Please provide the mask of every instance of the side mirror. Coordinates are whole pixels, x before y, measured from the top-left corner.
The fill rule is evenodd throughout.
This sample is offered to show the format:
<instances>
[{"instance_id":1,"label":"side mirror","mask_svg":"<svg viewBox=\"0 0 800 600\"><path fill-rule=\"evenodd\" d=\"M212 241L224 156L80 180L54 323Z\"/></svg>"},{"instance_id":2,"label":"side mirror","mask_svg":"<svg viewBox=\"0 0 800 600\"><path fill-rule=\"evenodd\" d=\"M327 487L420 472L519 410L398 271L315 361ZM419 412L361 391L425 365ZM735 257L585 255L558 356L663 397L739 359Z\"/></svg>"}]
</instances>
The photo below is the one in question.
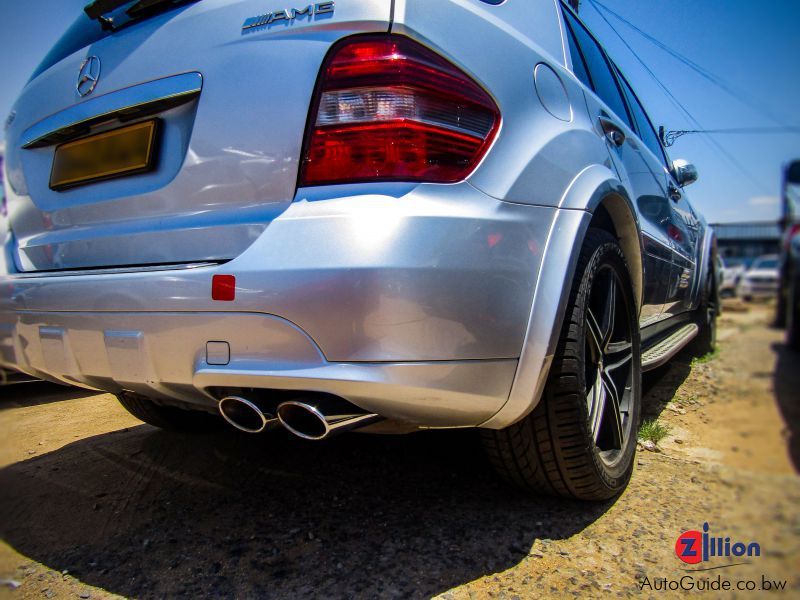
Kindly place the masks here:
<instances>
[{"instance_id":1,"label":"side mirror","mask_svg":"<svg viewBox=\"0 0 800 600\"><path fill-rule=\"evenodd\" d=\"M698 172L695 166L687 161L682 159L677 159L672 162L672 173L675 179L680 186L683 187L695 182L698 178Z\"/></svg>"}]
</instances>

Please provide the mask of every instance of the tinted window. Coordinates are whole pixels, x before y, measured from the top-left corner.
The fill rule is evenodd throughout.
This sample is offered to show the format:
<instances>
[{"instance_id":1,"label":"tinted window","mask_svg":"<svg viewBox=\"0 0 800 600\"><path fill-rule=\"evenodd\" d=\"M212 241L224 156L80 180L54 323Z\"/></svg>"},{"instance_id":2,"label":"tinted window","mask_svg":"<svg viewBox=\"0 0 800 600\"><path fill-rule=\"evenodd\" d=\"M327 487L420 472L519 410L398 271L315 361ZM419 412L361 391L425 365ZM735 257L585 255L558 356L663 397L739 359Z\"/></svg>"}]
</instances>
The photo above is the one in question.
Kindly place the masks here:
<instances>
[{"instance_id":1,"label":"tinted window","mask_svg":"<svg viewBox=\"0 0 800 600\"><path fill-rule=\"evenodd\" d=\"M64 58L77 51L92 44L101 39L110 35L112 31L104 31L98 21L94 21L81 11L76 20L67 30L45 57L34 72L31 80Z\"/></svg>"},{"instance_id":2,"label":"tinted window","mask_svg":"<svg viewBox=\"0 0 800 600\"><path fill-rule=\"evenodd\" d=\"M96 42L112 34L120 29L167 11L183 9L189 4L199 0L190 0L163 2L158 2L151 0L143 0L135 4L142 7L130 16L126 15L127 11L135 8L132 1L116 9L112 9L106 13L114 18L114 31L103 29L99 21L90 19L83 10L80 10L76 20L63 35L45 57L36 69L31 78L32 79L71 54Z\"/></svg>"},{"instance_id":3,"label":"tinted window","mask_svg":"<svg viewBox=\"0 0 800 600\"><path fill-rule=\"evenodd\" d=\"M593 88L591 81L589 77L582 57L578 49L574 36L571 31L567 28L567 35L570 53L573 65L573 71L576 77L585 85L591 89Z\"/></svg>"},{"instance_id":4,"label":"tinted window","mask_svg":"<svg viewBox=\"0 0 800 600\"><path fill-rule=\"evenodd\" d=\"M646 113L631 88L623 78L619 78L622 82L628 104L631 109L640 137L646 146L654 153L657 158L663 162L665 161L662 147L658 137Z\"/></svg>"},{"instance_id":5,"label":"tinted window","mask_svg":"<svg viewBox=\"0 0 800 600\"><path fill-rule=\"evenodd\" d=\"M565 18L573 32L581 53L585 61L595 92L606 105L620 118L632 128L619 87L607 61L599 46L584 27L574 19L572 15L564 11Z\"/></svg>"}]
</instances>

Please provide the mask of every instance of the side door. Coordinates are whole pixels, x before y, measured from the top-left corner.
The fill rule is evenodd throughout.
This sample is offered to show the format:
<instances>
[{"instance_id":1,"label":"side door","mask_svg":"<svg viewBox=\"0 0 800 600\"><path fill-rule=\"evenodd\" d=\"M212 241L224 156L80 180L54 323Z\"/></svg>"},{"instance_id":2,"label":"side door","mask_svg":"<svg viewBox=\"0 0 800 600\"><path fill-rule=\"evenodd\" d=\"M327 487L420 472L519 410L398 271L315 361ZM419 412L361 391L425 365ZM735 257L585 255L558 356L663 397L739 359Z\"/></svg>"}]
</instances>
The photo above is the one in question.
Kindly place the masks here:
<instances>
[{"instance_id":1,"label":"side door","mask_svg":"<svg viewBox=\"0 0 800 600\"><path fill-rule=\"evenodd\" d=\"M639 325L643 327L661 319L673 276L672 249L666 230L671 209L664 188L649 165L636 136L634 122L624 100L622 91L612 69L612 65L599 45L589 32L566 8L563 12L568 26L568 38L575 75L594 93L585 93L588 110L595 120L597 133L606 138L608 147L621 179L628 187L640 218L643 251L643 301Z\"/></svg>"},{"instance_id":2,"label":"side door","mask_svg":"<svg viewBox=\"0 0 800 600\"><path fill-rule=\"evenodd\" d=\"M652 222L659 232L662 241L668 245L672 267L668 282L663 313L664 317L673 316L691 308L692 300L692 291L695 287L697 251L701 229L701 225L685 196L672 177L669 170L669 162L663 147L647 114L627 80L617 71L618 78L620 82L643 144L642 154L655 178L664 191L664 196L658 204L658 208L650 211L643 207L642 216Z\"/></svg>"},{"instance_id":3,"label":"side door","mask_svg":"<svg viewBox=\"0 0 800 600\"><path fill-rule=\"evenodd\" d=\"M701 225L683 192L676 187L672 194L673 201L671 208L670 232L673 243L673 264L678 276L678 283L676 293L668 299L669 307L665 312L672 316L692 309L693 301L693 291L697 289L698 265L698 248L701 229ZM670 180L672 175L667 175Z\"/></svg>"}]
</instances>

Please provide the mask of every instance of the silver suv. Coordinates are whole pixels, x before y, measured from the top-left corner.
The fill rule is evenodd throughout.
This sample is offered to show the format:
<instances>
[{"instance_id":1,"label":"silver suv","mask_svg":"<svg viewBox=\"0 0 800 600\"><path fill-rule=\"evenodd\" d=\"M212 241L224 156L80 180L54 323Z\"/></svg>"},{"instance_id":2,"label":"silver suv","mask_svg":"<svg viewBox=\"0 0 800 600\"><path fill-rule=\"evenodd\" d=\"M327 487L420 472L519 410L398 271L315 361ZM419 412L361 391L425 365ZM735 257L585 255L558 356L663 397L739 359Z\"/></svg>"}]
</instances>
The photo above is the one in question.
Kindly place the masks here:
<instances>
[{"instance_id":1,"label":"silver suv","mask_svg":"<svg viewBox=\"0 0 800 600\"><path fill-rule=\"evenodd\" d=\"M712 345L717 302L713 235L681 190L698 175L686 161L670 162L631 86L571 9L548 0L337 0L287 7L256 0L93 0L37 69L8 118L6 170L8 206L0 280L0 364L43 378L115 393L132 414L158 427L199 431L227 421L243 431L260 432L282 426L302 438L319 439L350 429L399 432L423 428L478 428L500 475L527 489L583 499L605 499L623 490L632 470L641 400L640 372L664 363L693 338L706 348Z\"/></svg>"}]
</instances>

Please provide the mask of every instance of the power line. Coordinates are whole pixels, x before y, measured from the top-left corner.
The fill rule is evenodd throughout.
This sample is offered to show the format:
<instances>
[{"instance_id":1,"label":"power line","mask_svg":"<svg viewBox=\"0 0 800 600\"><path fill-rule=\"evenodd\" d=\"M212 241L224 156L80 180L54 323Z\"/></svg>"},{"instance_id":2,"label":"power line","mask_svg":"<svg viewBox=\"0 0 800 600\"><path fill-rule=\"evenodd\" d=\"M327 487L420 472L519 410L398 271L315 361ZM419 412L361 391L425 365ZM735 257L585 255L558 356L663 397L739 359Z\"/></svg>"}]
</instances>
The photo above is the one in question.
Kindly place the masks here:
<instances>
[{"instance_id":1,"label":"power line","mask_svg":"<svg viewBox=\"0 0 800 600\"><path fill-rule=\"evenodd\" d=\"M701 76L756 112L761 114L770 120L782 126L787 127L785 123L770 111L766 110L762 103L753 98L744 90L733 86L726 81L643 30L598 0L588 0L599 14L598 7L602 9L635 31L656 46L693 70Z\"/></svg>"},{"instance_id":2,"label":"power line","mask_svg":"<svg viewBox=\"0 0 800 600\"><path fill-rule=\"evenodd\" d=\"M800 133L800 127L740 127L738 128L706 129L682 130L673 130L667 131L663 137L664 145L668 147L673 145L678 138L684 135L700 133L705 134L782 134L787 134Z\"/></svg>"},{"instance_id":3,"label":"power line","mask_svg":"<svg viewBox=\"0 0 800 600\"><path fill-rule=\"evenodd\" d=\"M652 70L639 56L625 39L610 22L602 12L595 5L595 0L589 0L589 4L595 9L595 11L614 33L634 57L647 72L672 102L698 130L704 130L702 126L697 120L683 105L661 81ZM710 135L706 134L705 139L715 147L741 174L749 179L752 184L761 189L766 187L760 182L733 156Z\"/></svg>"}]
</instances>

